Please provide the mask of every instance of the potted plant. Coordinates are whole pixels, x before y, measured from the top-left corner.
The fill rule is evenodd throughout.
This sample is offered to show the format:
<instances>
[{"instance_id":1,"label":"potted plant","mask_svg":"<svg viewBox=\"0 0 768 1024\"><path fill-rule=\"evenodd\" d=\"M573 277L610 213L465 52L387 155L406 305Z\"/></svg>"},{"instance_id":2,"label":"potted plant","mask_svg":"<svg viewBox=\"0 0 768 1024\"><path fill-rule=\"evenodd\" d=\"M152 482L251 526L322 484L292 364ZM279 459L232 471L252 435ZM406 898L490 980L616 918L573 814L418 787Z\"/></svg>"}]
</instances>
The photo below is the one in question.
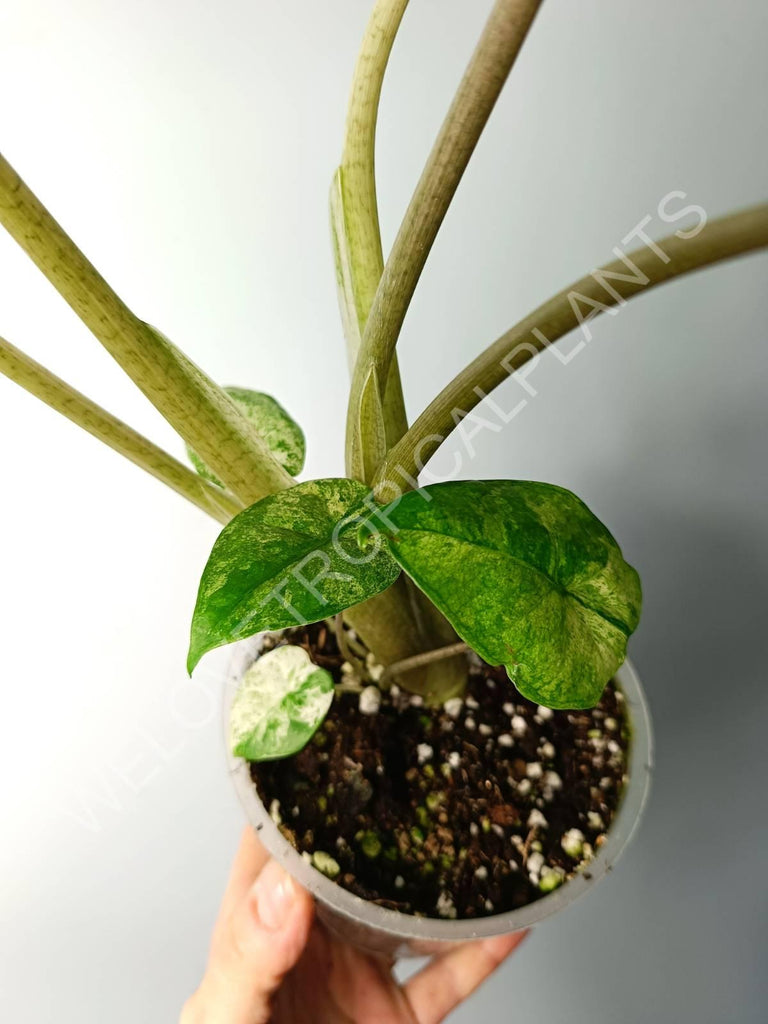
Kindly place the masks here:
<instances>
[{"instance_id":1,"label":"potted plant","mask_svg":"<svg viewBox=\"0 0 768 1024\"><path fill-rule=\"evenodd\" d=\"M296 483L305 450L302 431L277 401L257 391L220 388L161 333L131 312L7 163L0 159L0 216L4 225L188 445L194 470L162 451L6 342L0 340L0 370L216 518L224 527L204 570L192 620L189 670L212 648L238 641L227 715L236 783L267 844L327 905L327 919L345 924L364 945L399 950L519 928L568 902L606 871L635 823L646 792L650 742L641 689L625 662L627 641L640 619L640 583L610 533L574 494L546 482L454 480L418 485L425 463L454 430L467 440L514 418L489 397L495 387L575 328L673 276L768 245L768 205L709 222L677 192L662 198L659 215L677 229L659 243L638 232L639 246L565 289L491 344L408 426L395 351L398 335L425 261L468 161L538 9L536 0L497 0L433 149L385 264L378 229L373 155L378 101L387 60L406 2L377 0L355 71L342 159L331 190L331 217L341 311L352 367L344 477Z\"/></svg>"}]
</instances>

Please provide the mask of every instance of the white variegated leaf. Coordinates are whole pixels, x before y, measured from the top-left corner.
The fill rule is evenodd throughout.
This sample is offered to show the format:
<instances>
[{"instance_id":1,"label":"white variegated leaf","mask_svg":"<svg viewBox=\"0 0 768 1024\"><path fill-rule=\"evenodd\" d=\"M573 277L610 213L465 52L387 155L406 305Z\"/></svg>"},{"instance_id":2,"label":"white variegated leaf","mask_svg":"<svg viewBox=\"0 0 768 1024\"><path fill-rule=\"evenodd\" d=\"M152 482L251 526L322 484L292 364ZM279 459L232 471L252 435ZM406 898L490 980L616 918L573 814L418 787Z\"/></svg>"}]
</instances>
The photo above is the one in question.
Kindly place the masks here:
<instances>
[{"instance_id":1,"label":"white variegated leaf","mask_svg":"<svg viewBox=\"0 0 768 1024\"><path fill-rule=\"evenodd\" d=\"M250 761L267 761L290 756L303 748L318 728L328 711L333 699L333 679L329 672L315 665L304 648L293 645L283 645L261 656L248 670L234 699L230 715L230 742L233 753Z\"/></svg>"}]
</instances>

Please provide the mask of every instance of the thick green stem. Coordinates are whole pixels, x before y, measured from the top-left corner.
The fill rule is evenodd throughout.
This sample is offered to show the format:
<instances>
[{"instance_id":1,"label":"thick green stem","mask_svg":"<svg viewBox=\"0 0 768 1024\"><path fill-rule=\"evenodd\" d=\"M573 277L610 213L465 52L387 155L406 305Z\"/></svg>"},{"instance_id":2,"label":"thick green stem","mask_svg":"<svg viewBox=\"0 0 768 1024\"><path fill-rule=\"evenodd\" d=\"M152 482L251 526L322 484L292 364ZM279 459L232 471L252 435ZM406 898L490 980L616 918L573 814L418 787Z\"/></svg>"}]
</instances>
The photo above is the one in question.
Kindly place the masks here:
<instances>
[{"instance_id":1,"label":"thick green stem","mask_svg":"<svg viewBox=\"0 0 768 1024\"><path fill-rule=\"evenodd\" d=\"M409 0L377 0L372 11L359 52L354 72L347 115L340 171L343 182L342 192L346 241L352 260L351 273L354 306L360 330L364 329L383 269L382 249L379 225L375 175L375 144L378 109L384 76L393 44Z\"/></svg>"},{"instance_id":2,"label":"thick green stem","mask_svg":"<svg viewBox=\"0 0 768 1024\"><path fill-rule=\"evenodd\" d=\"M378 215L375 174L375 144L378 109L383 80L391 50L408 0L377 0L368 23L355 68L348 110L341 164L335 175L331 191L331 223L336 261L339 300L347 344L350 372L353 372L366 322L383 270L383 257ZM408 428L399 371L395 361L385 387L379 412L380 430L387 448L396 443Z\"/></svg>"},{"instance_id":3,"label":"thick green stem","mask_svg":"<svg viewBox=\"0 0 768 1024\"><path fill-rule=\"evenodd\" d=\"M414 478L466 415L489 393L547 347L601 313L622 305L629 299L683 274L768 246L768 203L707 222L696 234L681 231L630 253L585 276L544 303L498 339L483 352L434 399L401 440L389 453L377 472L374 485L382 500L393 497L403 486L403 482Z\"/></svg>"},{"instance_id":4,"label":"thick green stem","mask_svg":"<svg viewBox=\"0 0 768 1024\"><path fill-rule=\"evenodd\" d=\"M368 482L391 446L384 411L391 394L396 343L406 312L432 244L461 177L539 4L526 0L498 0L432 152L383 272L376 262L382 251L371 243L378 237L373 176L373 133L359 135L351 121L356 99L354 90L347 136L350 146L360 146L348 172L343 167L334 185L337 198L332 204L339 272L340 295L347 293L345 323L364 332L354 369L347 428L347 473ZM397 586L346 614L346 618L386 665L455 641L457 637L447 622L413 585L403 577ZM458 657L412 670L400 678L404 686L431 701L445 700L466 686L466 658ZM362 204L356 207L357 241L368 255L364 277L368 287L362 323L351 314L352 272L343 269L351 260L340 243L343 225L351 219L346 194L352 172ZM368 96L357 108L368 112L378 104L378 93L372 105ZM368 294L375 279L377 287L372 302Z\"/></svg>"},{"instance_id":5,"label":"thick green stem","mask_svg":"<svg viewBox=\"0 0 768 1024\"><path fill-rule=\"evenodd\" d=\"M379 463L385 454L381 447L381 431L372 429L369 434L357 437L371 422L370 416L361 411L371 379L375 380L383 396L401 328L416 286L434 241L469 160L526 36L541 0L497 0L430 155L387 261L366 323L352 384L347 427L347 452L353 454L360 453L353 468L348 462L348 472Z\"/></svg>"},{"instance_id":6,"label":"thick green stem","mask_svg":"<svg viewBox=\"0 0 768 1024\"><path fill-rule=\"evenodd\" d=\"M243 508L232 495L209 483L121 421L80 393L5 340L0 337L0 372L55 410L152 475L224 525Z\"/></svg>"},{"instance_id":7,"label":"thick green stem","mask_svg":"<svg viewBox=\"0 0 768 1024\"><path fill-rule=\"evenodd\" d=\"M339 300L350 366L353 375L368 317L383 271L383 263L375 180L375 145L377 114L383 79L391 49L408 0L378 0L369 20L354 73L341 163L331 186L330 207ZM353 626L382 663L387 664L456 639L448 623L405 578L389 591L345 614L345 619ZM346 454L349 474L361 480L370 479L387 450L402 437L407 427L399 370L394 359L384 385L372 370L365 384L357 415L361 418ZM445 689L449 695L465 685L466 667L462 659L454 659L436 671L409 672L401 678L402 684L428 697ZM359 446L361 436L370 439L366 450Z\"/></svg>"},{"instance_id":8,"label":"thick green stem","mask_svg":"<svg viewBox=\"0 0 768 1024\"><path fill-rule=\"evenodd\" d=\"M0 221L46 276L83 321L174 428L188 442L214 472L245 505L292 484L292 479L270 453L269 448L225 393L160 334L136 317L109 286L11 167L0 156Z\"/></svg>"},{"instance_id":9,"label":"thick green stem","mask_svg":"<svg viewBox=\"0 0 768 1024\"><path fill-rule=\"evenodd\" d=\"M423 652L454 643L457 639L455 632L432 604L417 600L423 597L404 575L385 592L344 612L344 619L356 632L382 665L388 666ZM429 703L437 704L463 692L467 681L467 662L465 656L459 655L436 662L431 662L397 674L395 678L404 688L423 697Z\"/></svg>"}]
</instances>

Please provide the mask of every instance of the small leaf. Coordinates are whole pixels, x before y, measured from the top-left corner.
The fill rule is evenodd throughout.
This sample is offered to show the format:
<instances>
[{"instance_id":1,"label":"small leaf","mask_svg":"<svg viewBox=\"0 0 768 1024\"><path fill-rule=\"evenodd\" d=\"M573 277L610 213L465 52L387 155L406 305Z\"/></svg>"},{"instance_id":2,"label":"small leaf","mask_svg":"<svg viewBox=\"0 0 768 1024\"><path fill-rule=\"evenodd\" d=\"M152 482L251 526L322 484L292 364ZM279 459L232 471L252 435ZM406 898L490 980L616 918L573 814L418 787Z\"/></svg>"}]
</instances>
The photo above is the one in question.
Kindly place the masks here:
<instances>
[{"instance_id":1,"label":"small leaf","mask_svg":"<svg viewBox=\"0 0 768 1024\"><path fill-rule=\"evenodd\" d=\"M488 663L505 665L511 679L525 697L553 708L592 707L625 657L627 639L638 624L641 601L640 577L624 560L611 534L573 493L553 485L521 481L470 481L438 484L407 493L382 512L381 520L390 523L389 546L400 565L445 615L460 636Z\"/></svg>"},{"instance_id":2,"label":"small leaf","mask_svg":"<svg viewBox=\"0 0 768 1024\"><path fill-rule=\"evenodd\" d=\"M364 554L355 540L359 524L369 518L374 508L368 487L350 479L326 479L306 482L262 499L237 515L219 535L202 576L192 626L188 666L191 672L205 652L258 632L317 621L364 601L390 586L401 571L381 541Z\"/></svg>"},{"instance_id":3,"label":"small leaf","mask_svg":"<svg viewBox=\"0 0 768 1024\"><path fill-rule=\"evenodd\" d=\"M278 461L290 475L295 476L303 469L305 457L305 439L301 429L277 401L266 393L235 387L227 387L223 389L260 435ZM222 484L195 452L187 445L187 452L190 462L202 477L222 487Z\"/></svg>"},{"instance_id":4,"label":"small leaf","mask_svg":"<svg viewBox=\"0 0 768 1024\"><path fill-rule=\"evenodd\" d=\"M312 737L330 708L333 698L333 679L329 672L315 665L304 648L293 645L283 645L261 656L247 671L235 696L230 713L230 743L233 754L249 761L264 761L287 757L301 750Z\"/></svg>"}]
</instances>

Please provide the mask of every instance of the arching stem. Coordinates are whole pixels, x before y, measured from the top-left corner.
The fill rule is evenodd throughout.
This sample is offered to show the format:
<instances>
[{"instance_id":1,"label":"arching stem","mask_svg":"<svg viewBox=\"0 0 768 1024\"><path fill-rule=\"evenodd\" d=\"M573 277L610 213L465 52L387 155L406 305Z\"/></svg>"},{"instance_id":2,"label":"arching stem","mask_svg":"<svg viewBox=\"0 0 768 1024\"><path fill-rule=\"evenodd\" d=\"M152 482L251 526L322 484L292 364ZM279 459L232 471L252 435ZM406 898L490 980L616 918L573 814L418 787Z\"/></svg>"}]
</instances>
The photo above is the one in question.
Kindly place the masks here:
<instances>
[{"instance_id":1,"label":"arching stem","mask_svg":"<svg viewBox=\"0 0 768 1024\"><path fill-rule=\"evenodd\" d=\"M403 482L415 478L468 412L493 390L539 353L590 319L683 274L768 246L768 203L707 222L696 234L680 231L664 239L632 252L592 272L561 291L527 316L486 349L442 390L388 455L376 474L374 485L382 501L392 497L403 487Z\"/></svg>"},{"instance_id":2,"label":"arching stem","mask_svg":"<svg viewBox=\"0 0 768 1024\"><path fill-rule=\"evenodd\" d=\"M467 165L535 16L541 0L497 0L436 140L385 265L367 320L353 378L347 422L347 472L363 480L365 467L378 465L384 457L383 433L363 407L371 378L377 382L382 398L386 389L396 345L408 307L432 246Z\"/></svg>"}]
</instances>

